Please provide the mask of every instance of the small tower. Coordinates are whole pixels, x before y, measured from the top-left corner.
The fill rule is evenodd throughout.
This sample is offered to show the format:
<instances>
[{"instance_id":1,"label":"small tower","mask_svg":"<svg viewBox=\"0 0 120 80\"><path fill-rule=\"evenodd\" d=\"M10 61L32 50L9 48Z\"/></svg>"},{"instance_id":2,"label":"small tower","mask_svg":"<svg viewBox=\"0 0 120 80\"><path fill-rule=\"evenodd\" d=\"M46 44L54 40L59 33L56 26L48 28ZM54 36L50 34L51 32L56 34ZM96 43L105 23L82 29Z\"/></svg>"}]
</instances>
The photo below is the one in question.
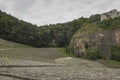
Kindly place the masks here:
<instances>
[{"instance_id":1,"label":"small tower","mask_svg":"<svg viewBox=\"0 0 120 80\"><path fill-rule=\"evenodd\" d=\"M104 14L101 14L101 21L105 20L106 19L107 19L106 13L102 13Z\"/></svg>"}]
</instances>

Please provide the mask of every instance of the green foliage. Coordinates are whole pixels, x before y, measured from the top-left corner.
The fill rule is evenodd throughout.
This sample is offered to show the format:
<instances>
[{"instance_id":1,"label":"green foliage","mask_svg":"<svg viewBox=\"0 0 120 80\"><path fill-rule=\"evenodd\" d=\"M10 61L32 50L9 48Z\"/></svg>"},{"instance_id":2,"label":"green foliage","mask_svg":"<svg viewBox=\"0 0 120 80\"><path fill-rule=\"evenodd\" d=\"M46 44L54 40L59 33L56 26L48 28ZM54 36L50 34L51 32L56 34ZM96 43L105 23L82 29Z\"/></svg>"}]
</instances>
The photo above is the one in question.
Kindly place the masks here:
<instances>
[{"instance_id":1,"label":"green foliage","mask_svg":"<svg viewBox=\"0 0 120 80\"><path fill-rule=\"evenodd\" d=\"M111 18L107 20L103 20L103 21L98 23L98 26L104 29L113 29L120 28L119 24L120 26L120 17L116 17L118 18L112 18L114 19Z\"/></svg>"},{"instance_id":2,"label":"green foliage","mask_svg":"<svg viewBox=\"0 0 120 80\"><path fill-rule=\"evenodd\" d=\"M70 53L66 51L66 48L58 48L59 51L63 53L69 57L77 57L72 53Z\"/></svg>"},{"instance_id":3,"label":"green foliage","mask_svg":"<svg viewBox=\"0 0 120 80\"><path fill-rule=\"evenodd\" d=\"M74 50L70 45L66 47L66 52L70 54L73 54L74 52Z\"/></svg>"},{"instance_id":4,"label":"green foliage","mask_svg":"<svg viewBox=\"0 0 120 80\"><path fill-rule=\"evenodd\" d=\"M89 17L89 19L92 23L96 23L100 22L100 18L101 19L99 14L95 14L97 15L93 15Z\"/></svg>"},{"instance_id":5,"label":"green foliage","mask_svg":"<svg viewBox=\"0 0 120 80\"><path fill-rule=\"evenodd\" d=\"M33 25L29 23L18 19L12 16L7 14L4 12L0 11L0 38L6 39L12 41L24 44L30 45L36 47L63 47L68 45L70 41L71 38L76 31L82 26L84 22L88 22L90 21L86 18L80 18L71 22L69 22L61 24L46 25L37 27L36 25Z\"/></svg>"},{"instance_id":6,"label":"green foliage","mask_svg":"<svg viewBox=\"0 0 120 80\"><path fill-rule=\"evenodd\" d=\"M111 48L111 59L115 60L120 61L120 47L117 47L115 46Z\"/></svg>"},{"instance_id":7,"label":"green foliage","mask_svg":"<svg viewBox=\"0 0 120 80\"><path fill-rule=\"evenodd\" d=\"M21 20L19 20L16 18L3 12L0 12L0 38L2 38L12 41L25 44L30 45L37 47L39 45L35 43L37 42L34 40L38 37L36 35L38 34L36 33L37 31L37 26L35 25L33 25L29 23L25 22Z\"/></svg>"},{"instance_id":8,"label":"green foliage","mask_svg":"<svg viewBox=\"0 0 120 80\"><path fill-rule=\"evenodd\" d=\"M95 60L102 58L102 56L98 50L94 49L93 50L91 49L89 50L88 50L85 57L88 59Z\"/></svg>"},{"instance_id":9,"label":"green foliage","mask_svg":"<svg viewBox=\"0 0 120 80\"><path fill-rule=\"evenodd\" d=\"M99 26L103 28L108 28L110 25L110 28L119 27L120 23L120 18L111 19L100 22L100 15L93 15L89 18L84 18L82 17L78 19L74 20L70 22L60 24L56 24L40 26L39 27L30 23L20 20L14 17L9 14L7 14L4 12L0 11L0 38L1 38L16 42L29 45L36 47L64 47L68 46L72 37L75 33L78 30L85 25L87 25L91 23L96 24L96 26Z\"/></svg>"}]
</instances>

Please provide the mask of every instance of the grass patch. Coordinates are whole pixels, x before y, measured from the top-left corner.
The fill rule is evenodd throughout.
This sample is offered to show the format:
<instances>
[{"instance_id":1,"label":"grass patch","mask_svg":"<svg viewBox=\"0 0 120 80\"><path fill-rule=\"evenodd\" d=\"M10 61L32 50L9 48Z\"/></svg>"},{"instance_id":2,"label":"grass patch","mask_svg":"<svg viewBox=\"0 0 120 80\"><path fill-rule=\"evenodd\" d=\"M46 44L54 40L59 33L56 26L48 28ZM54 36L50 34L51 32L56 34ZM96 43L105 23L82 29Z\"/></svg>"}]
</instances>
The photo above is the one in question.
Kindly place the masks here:
<instances>
[{"instance_id":1,"label":"grass patch","mask_svg":"<svg viewBox=\"0 0 120 80\"><path fill-rule=\"evenodd\" d=\"M62 53L63 52L58 51L58 48L10 48L6 50L1 50L0 52L0 56L1 60L4 60L4 58L7 59L12 60L10 59L14 60L18 59L27 60L39 61L44 62L55 62L53 61L59 58L66 57L68 56Z\"/></svg>"},{"instance_id":2,"label":"grass patch","mask_svg":"<svg viewBox=\"0 0 120 80\"><path fill-rule=\"evenodd\" d=\"M120 47L114 46L111 48L111 59L115 60L120 61Z\"/></svg>"},{"instance_id":3,"label":"grass patch","mask_svg":"<svg viewBox=\"0 0 120 80\"><path fill-rule=\"evenodd\" d=\"M0 48L32 48L34 47L30 46L18 43L5 40L0 38Z\"/></svg>"},{"instance_id":4,"label":"grass patch","mask_svg":"<svg viewBox=\"0 0 120 80\"><path fill-rule=\"evenodd\" d=\"M66 52L66 48L58 48L58 52L59 51L64 54L68 56L69 57L76 57L74 54Z\"/></svg>"},{"instance_id":5,"label":"grass patch","mask_svg":"<svg viewBox=\"0 0 120 80\"><path fill-rule=\"evenodd\" d=\"M111 60L107 60L99 59L101 60L97 60L97 62L101 63L107 67L112 68L120 68L120 61Z\"/></svg>"}]
</instances>

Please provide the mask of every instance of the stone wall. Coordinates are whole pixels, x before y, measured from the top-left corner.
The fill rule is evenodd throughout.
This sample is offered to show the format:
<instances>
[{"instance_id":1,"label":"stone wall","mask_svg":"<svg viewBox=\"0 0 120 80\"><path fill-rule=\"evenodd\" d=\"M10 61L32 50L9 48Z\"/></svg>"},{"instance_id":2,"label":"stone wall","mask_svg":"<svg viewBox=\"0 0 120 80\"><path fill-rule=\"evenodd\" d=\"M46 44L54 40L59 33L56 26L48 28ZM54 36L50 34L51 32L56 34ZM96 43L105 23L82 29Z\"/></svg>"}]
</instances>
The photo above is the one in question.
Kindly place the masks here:
<instances>
[{"instance_id":1,"label":"stone wall","mask_svg":"<svg viewBox=\"0 0 120 80\"><path fill-rule=\"evenodd\" d=\"M113 10L109 11L111 12L103 13L101 15L101 21L111 18L120 17L120 12L115 9Z\"/></svg>"}]
</instances>

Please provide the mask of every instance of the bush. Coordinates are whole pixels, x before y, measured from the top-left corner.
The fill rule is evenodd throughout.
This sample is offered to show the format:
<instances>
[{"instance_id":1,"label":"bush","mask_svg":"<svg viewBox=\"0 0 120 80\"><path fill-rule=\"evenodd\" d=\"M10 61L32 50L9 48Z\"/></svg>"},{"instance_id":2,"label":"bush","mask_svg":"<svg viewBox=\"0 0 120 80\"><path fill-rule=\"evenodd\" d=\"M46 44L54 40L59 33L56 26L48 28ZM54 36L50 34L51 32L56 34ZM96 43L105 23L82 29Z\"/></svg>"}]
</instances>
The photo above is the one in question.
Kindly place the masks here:
<instances>
[{"instance_id":1,"label":"bush","mask_svg":"<svg viewBox=\"0 0 120 80\"><path fill-rule=\"evenodd\" d=\"M72 49L71 46L67 46L66 48L66 52L72 54L74 53L73 47Z\"/></svg>"},{"instance_id":2,"label":"bush","mask_svg":"<svg viewBox=\"0 0 120 80\"><path fill-rule=\"evenodd\" d=\"M120 47L115 47L115 46L111 48L111 59L115 60L120 61Z\"/></svg>"},{"instance_id":3,"label":"bush","mask_svg":"<svg viewBox=\"0 0 120 80\"><path fill-rule=\"evenodd\" d=\"M93 60L96 60L102 58L102 57L99 51L94 49L95 50L91 50L87 51L86 56L86 58Z\"/></svg>"}]
</instances>

